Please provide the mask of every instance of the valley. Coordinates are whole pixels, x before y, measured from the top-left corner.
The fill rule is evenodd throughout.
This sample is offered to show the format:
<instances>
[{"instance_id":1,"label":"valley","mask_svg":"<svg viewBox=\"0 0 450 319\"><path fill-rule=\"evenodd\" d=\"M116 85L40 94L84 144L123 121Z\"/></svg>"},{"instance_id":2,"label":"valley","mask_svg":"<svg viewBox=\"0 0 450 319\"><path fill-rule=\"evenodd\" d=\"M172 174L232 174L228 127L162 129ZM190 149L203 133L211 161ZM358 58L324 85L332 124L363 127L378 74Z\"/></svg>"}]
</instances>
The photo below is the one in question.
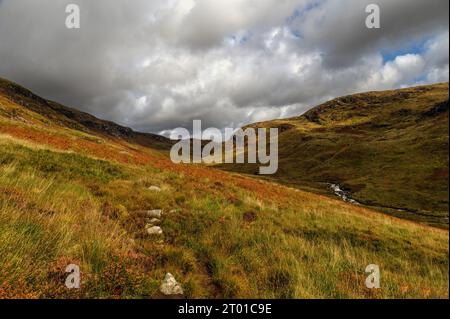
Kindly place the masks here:
<instances>
[{"instance_id":1,"label":"valley","mask_svg":"<svg viewBox=\"0 0 450 319\"><path fill-rule=\"evenodd\" d=\"M265 179L320 194L333 195L328 186L333 183L354 200L368 207L399 217L434 226L448 229L448 144L449 138L448 115L448 83L411 88L394 91L371 92L338 98L316 107L298 117L254 124L248 127L280 127L279 148L279 168L277 173ZM241 165L224 165L217 166L222 169L255 176L256 166L251 164Z\"/></svg>"},{"instance_id":2,"label":"valley","mask_svg":"<svg viewBox=\"0 0 450 319\"><path fill-rule=\"evenodd\" d=\"M0 80L0 269L0 298L168 298L161 294L161 283L168 278L174 289L186 298L369 298L448 298L449 230L430 226L443 224L431 214L448 217L443 180L448 179L445 169L448 139L442 124L447 113L431 106L442 101L449 88L445 83L424 91L430 103L417 103L407 108L403 105L385 112L406 114L406 121L400 123L397 116L391 123L375 120L385 108L352 110L352 117L342 111L335 113L326 108L296 119L271 122L287 129L280 134L281 161L279 174L272 180L255 176L252 166L232 167L230 172L200 165L173 164L168 156L172 142L154 135L139 133L44 99L7 80ZM317 187L317 181L339 183L356 200L421 210L426 208L432 211L422 223L395 217L333 197L330 189ZM67 289L64 284L68 264L80 265L81 272L81 289ZM371 264L380 265L382 289L367 289L365 268ZM297 162L299 146L312 154ZM417 170L416 177L404 172L421 166L426 158L430 164ZM406 161L404 154L412 150L417 156ZM417 126L411 126L420 115L426 116ZM341 101L345 111L354 102ZM343 125L337 126L326 124L337 120ZM400 143L393 143L392 136L399 138ZM394 177L394 167L402 167ZM373 132L367 145L367 132ZM400 130L387 129L392 124ZM410 99L418 99L414 92Z\"/></svg>"}]
</instances>

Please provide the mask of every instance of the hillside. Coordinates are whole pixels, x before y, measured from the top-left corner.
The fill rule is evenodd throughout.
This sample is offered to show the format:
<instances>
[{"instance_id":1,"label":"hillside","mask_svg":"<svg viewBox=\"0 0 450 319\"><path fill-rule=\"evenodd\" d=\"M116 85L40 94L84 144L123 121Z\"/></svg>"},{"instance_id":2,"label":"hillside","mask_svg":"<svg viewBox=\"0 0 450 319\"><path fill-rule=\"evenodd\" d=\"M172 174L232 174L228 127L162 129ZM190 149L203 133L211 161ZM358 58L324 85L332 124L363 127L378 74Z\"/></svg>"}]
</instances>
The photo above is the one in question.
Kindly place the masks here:
<instances>
[{"instance_id":1,"label":"hillside","mask_svg":"<svg viewBox=\"0 0 450 319\"><path fill-rule=\"evenodd\" d=\"M366 206L400 217L439 227L448 228L448 149L449 137L448 114L448 83L392 91L372 92L338 98L317 107L299 117L256 124L251 127L280 127L279 148L279 170L276 175L270 176L270 180L301 189L334 196L330 184L339 185L341 196L346 196ZM222 165L222 169L254 175L257 170L254 165Z\"/></svg>"},{"instance_id":2,"label":"hillside","mask_svg":"<svg viewBox=\"0 0 450 319\"><path fill-rule=\"evenodd\" d=\"M159 287L166 273L171 272L183 288L185 297L200 298L448 298L448 256L449 240L447 231L387 216L368 209L323 196L264 181L205 167L172 164L166 153L166 142L158 137L136 133L116 134L119 127L109 123L113 130L92 123L106 123L89 116L42 99L17 85L4 80L0 84L0 270L0 298L160 298ZM69 290L64 286L66 265L74 263L80 265L82 273L81 289ZM382 289L370 290L365 287L365 267L370 264L380 265ZM148 229L150 210L163 210L159 222L164 234L150 235ZM321 124L298 119L311 129L319 128Z\"/></svg>"},{"instance_id":3,"label":"hillside","mask_svg":"<svg viewBox=\"0 0 450 319\"><path fill-rule=\"evenodd\" d=\"M151 147L155 149L168 150L172 144L170 140L158 135L136 132L129 128L118 125L112 122L99 119L91 115L42 98L34 94L30 91L18 85L1 78L0 79L0 96L9 100L18 106L0 110L3 112L2 116L7 117L21 121L25 120L21 113L25 109L34 112L42 117L32 116L35 119L48 124L56 124L62 127L69 128L80 131L108 137L109 138L119 138L134 143Z\"/></svg>"}]
</instances>

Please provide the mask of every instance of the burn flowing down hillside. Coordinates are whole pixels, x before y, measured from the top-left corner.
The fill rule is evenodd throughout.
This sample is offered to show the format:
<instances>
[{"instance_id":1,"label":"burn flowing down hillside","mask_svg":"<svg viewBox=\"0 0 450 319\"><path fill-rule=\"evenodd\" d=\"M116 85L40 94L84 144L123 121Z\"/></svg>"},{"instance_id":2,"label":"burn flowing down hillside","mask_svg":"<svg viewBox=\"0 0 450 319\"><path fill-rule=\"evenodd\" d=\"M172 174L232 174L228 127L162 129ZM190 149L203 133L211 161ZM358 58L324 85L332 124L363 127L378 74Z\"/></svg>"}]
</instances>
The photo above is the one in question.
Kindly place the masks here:
<instances>
[{"instance_id":1,"label":"burn flowing down hillside","mask_svg":"<svg viewBox=\"0 0 450 319\"><path fill-rule=\"evenodd\" d=\"M250 127L280 127L279 150L280 161L278 173L269 179L301 189L331 195L335 192L330 188L331 184L337 185L346 197L365 205L402 218L440 227L448 228L448 145L449 139L448 110L448 83L392 91L372 92L338 98L312 109L301 117L254 124ZM222 169L253 175L256 170L254 165L221 165Z\"/></svg>"}]
</instances>

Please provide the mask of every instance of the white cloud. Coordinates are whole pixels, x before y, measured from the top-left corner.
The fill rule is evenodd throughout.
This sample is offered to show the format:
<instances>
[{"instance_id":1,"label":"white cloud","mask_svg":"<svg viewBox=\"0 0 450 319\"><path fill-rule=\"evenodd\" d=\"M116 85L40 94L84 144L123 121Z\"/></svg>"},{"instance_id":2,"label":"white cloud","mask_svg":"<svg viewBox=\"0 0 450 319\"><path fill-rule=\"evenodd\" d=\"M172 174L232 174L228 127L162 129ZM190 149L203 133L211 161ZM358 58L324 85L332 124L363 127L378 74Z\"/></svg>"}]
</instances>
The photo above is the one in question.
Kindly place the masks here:
<instances>
[{"instance_id":1,"label":"white cloud","mask_svg":"<svg viewBox=\"0 0 450 319\"><path fill-rule=\"evenodd\" d=\"M0 6L0 75L19 82L45 96L143 131L167 131L179 126L191 128L193 119L202 119L205 125L221 128L274 118L298 115L313 106L330 98L359 91L400 87L407 85L448 80L448 1L440 0L421 1L417 0L379 1L382 8L382 30L369 32L364 26L366 0L349 0L353 9L337 0L162 0L156 1L60 0L5 0ZM64 26L64 7L68 2L80 4L82 16L82 28L77 32L68 31ZM421 52L403 52L390 61L384 61L381 52L400 50L428 39Z\"/></svg>"},{"instance_id":2,"label":"white cloud","mask_svg":"<svg viewBox=\"0 0 450 319\"><path fill-rule=\"evenodd\" d=\"M398 85L401 83L406 83L420 76L423 72L425 65L425 61L420 55L416 54L405 54L407 55L397 56L394 61L390 61L386 63L383 67L380 72L380 80L381 84L386 87L390 87Z\"/></svg>"}]
</instances>

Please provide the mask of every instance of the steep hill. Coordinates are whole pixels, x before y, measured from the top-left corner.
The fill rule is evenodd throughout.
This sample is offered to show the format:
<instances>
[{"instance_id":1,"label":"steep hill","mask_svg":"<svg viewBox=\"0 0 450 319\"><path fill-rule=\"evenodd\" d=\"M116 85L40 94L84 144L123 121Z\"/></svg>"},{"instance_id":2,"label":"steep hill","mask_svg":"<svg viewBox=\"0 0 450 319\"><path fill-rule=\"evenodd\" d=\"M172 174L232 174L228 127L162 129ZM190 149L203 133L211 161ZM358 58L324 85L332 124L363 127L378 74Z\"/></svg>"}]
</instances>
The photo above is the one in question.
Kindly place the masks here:
<instances>
[{"instance_id":1,"label":"steep hill","mask_svg":"<svg viewBox=\"0 0 450 319\"><path fill-rule=\"evenodd\" d=\"M0 89L0 298L160 298L159 286L169 271L182 286L186 297L197 298L234 297L265 298L448 298L448 231L394 218L323 196L205 167L171 164L166 152L153 144L156 137L145 135L146 143L137 142L127 134L117 134L118 126L113 130L99 128L73 118L87 118L96 123L105 123L71 109L68 117L66 109L32 95L10 82L1 81ZM381 289L371 290L365 287L366 267L370 264L378 264L381 270ZM81 270L81 289L69 290L64 286L68 264L78 264ZM163 234L151 234L149 223L160 224ZM160 221L150 220L150 216L158 216Z\"/></svg>"},{"instance_id":2,"label":"steep hill","mask_svg":"<svg viewBox=\"0 0 450 319\"><path fill-rule=\"evenodd\" d=\"M49 123L56 124L63 127L113 138L120 138L127 141L156 149L166 150L170 148L172 144L170 140L158 135L136 132L129 128L118 125L112 122L99 119L91 115L42 98L36 95L30 91L16 84L1 78L0 79L0 96L9 100L18 106L7 109L0 110L5 112L1 115L19 120L23 119L20 113L24 109L34 112L42 116L39 120Z\"/></svg>"},{"instance_id":3,"label":"steep hill","mask_svg":"<svg viewBox=\"0 0 450 319\"><path fill-rule=\"evenodd\" d=\"M448 83L392 91L372 92L338 98L317 107L299 117L256 124L251 127L276 127L280 128L279 147L280 160L278 173L269 179L297 188L332 195L334 194L329 185L334 184L340 188L339 195L354 199L364 205L404 218L444 228L448 228L448 155L449 132L448 117ZM254 165L223 165L223 169L254 175L257 170Z\"/></svg>"}]
</instances>

